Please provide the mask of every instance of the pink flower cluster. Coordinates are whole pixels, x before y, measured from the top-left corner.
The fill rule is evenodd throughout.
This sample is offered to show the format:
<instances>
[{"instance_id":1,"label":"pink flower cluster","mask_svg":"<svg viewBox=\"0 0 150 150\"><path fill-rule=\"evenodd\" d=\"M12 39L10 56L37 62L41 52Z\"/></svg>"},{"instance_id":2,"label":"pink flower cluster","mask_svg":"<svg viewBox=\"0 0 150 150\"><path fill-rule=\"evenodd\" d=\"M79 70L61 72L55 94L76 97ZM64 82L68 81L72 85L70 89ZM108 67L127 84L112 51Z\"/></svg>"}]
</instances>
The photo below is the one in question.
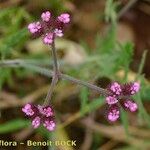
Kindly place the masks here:
<instances>
[{"instance_id":1,"label":"pink flower cluster","mask_svg":"<svg viewBox=\"0 0 150 150\"><path fill-rule=\"evenodd\" d=\"M106 98L106 102L109 106L109 110L107 116L108 120L113 122L119 119L120 113L119 107L122 106L123 106L123 108L127 109L132 112L135 112L138 108L137 104L129 97L137 93L140 89L140 84L137 82L121 85L119 83L115 82L111 84L110 84L107 89L109 93L109 94Z\"/></svg>"},{"instance_id":2,"label":"pink flower cluster","mask_svg":"<svg viewBox=\"0 0 150 150\"><path fill-rule=\"evenodd\" d=\"M55 19L52 17L51 12L47 11L41 14L41 20L37 22L30 23L28 26L28 28L29 32L35 36L41 36L42 34L43 39L43 43L49 45L51 45L53 42L55 37L62 37L64 35L63 32L65 27L70 21L70 15L68 13L64 13L60 15Z\"/></svg>"},{"instance_id":3,"label":"pink flower cluster","mask_svg":"<svg viewBox=\"0 0 150 150\"><path fill-rule=\"evenodd\" d=\"M22 111L26 114L24 115L28 116L30 119L31 117L32 123L33 128L38 128L42 123L43 125L47 130L52 131L55 129L55 123L53 117L54 117L54 113L51 107L49 106L44 106L38 105L38 106L31 104L26 104L22 109Z\"/></svg>"}]
</instances>

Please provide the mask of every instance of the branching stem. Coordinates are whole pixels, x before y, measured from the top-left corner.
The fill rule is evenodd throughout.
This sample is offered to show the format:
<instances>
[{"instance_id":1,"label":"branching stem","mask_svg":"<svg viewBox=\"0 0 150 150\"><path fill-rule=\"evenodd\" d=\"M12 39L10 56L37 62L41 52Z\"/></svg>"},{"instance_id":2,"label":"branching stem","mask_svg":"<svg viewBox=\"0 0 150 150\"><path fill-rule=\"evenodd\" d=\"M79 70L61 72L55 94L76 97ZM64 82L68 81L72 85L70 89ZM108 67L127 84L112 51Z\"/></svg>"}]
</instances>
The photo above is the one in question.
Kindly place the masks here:
<instances>
[{"instance_id":1,"label":"branching stem","mask_svg":"<svg viewBox=\"0 0 150 150\"><path fill-rule=\"evenodd\" d=\"M104 89L90 83L77 79L65 74L62 74L61 72L60 77L60 78L70 81L73 83L74 83L88 87L88 88L96 91L100 93L101 95L105 96L109 95L108 94L107 90Z\"/></svg>"},{"instance_id":2,"label":"branching stem","mask_svg":"<svg viewBox=\"0 0 150 150\"><path fill-rule=\"evenodd\" d=\"M53 37L53 42L51 46L52 55L53 61L53 71L44 69L43 67L41 70L41 68L35 65L34 65L27 63L23 62L25 61L16 60L12 61L14 60L4 61L0 62L0 67L7 66L22 66L27 68L32 69L48 76L52 77L52 80L49 91L48 92L44 102L43 105L49 105L51 99L55 86L60 78L63 79L70 81L73 83L74 83L88 87L90 89L94 90L98 92L102 95L105 96L109 95L108 91L105 89L99 87L90 83L77 79L65 74L63 74L59 71L59 67L58 64L56 51L55 44L55 37ZM129 9L139 0L131 0L120 12L117 17L118 20L128 9Z\"/></svg>"},{"instance_id":3,"label":"branching stem","mask_svg":"<svg viewBox=\"0 0 150 150\"><path fill-rule=\"evenodd\" d=\"M109 92L105 89L97 86L91 83L75 78L66 74L61 73L59 72L58 76L60 77L58 78L56 77L54 71L53 71L49 69L43 68L39 66L31 64L32 63L26 63L25 61L17 60L4 60L6 61L1 61L0 63L0 67L4 67L8 66L13 67L23 67L39 73L48 77L52 77L52 85L50 87L47 97L48 97L46 101L48 101L48 99L52 96L51 92L53 92L54 87L56 84L58 80L59 79L63 79L79 85L85 86L92 90L97 91L100 95L104 96L108 96L109 94ZM129 97L125 96L120 96L117 98L122 99L126 99ZM43 103L48 103L46 102L45 102ZM49 95L51 96L48 96Z\"/></svg>"},{"instance_id":4,"label":"branching stem","mask_svg":"<svg viewBox=\"0 0 150 150\"><path fill-rule=\"evenodd\" d=\"M57 84L58 78L54 75L52 79L52 81L49 89L47 95L43 104L44 106L49 105L53 92L56 84Z\"/></svg>"},{"instance_id":5,"label":"branching stem","mask_svg":"<svg viewBox=\"0 0 150 150\"><path fill-rule=\"evenodd\" d=\"M5 67L7 66L14 67L18 66L30 69L31 70L36 72L40 72L39 73L49 77L52 77L52 81L55 74L54 71L53 71L49 69L43 68L34 64L19 60L6 60L1 62L0 63L0 67ZM58 73L60 79L68 80L69 81L73 83L88 87L89 89L94 90L98 92L102 95L104 96L108 95L108 93L106 89L102 88L99 87L91 83L75 78L66 74L60 73L59 71L59 75Z\"/></svg>"}]
</instances>

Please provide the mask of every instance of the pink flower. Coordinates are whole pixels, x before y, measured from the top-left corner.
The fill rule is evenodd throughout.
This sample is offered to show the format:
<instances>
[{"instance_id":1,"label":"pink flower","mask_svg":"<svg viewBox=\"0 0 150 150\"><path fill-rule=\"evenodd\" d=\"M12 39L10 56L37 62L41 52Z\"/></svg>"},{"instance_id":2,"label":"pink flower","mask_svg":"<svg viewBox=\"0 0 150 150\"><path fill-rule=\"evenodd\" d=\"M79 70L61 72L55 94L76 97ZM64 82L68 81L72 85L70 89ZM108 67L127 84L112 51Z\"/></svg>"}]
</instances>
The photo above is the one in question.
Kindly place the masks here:
<instances>
[{"instance_id":1,"label":"pink flower","mask_svg":"<svg viewBox=\"0 0 150 150\"><path fill-rule=\"evenodd\" d=\"M32 22L34 23L30 23L28 26L28 30L33 34L39 32L40 32L41 26L40 22Z\"/></svg>"},{"instance_id":2,"label":"pink flower","mask_svg":"<svg viewBox=\"0 0 150 150\"><path fill-rule=\"evenodd\" d=\"M62 30L58 29L55 29L54 32L56 36L61 37L63 36L63 34Z\"/></svg>"},{"instance_id":3,"label":"pink flower","mask_svg":"<svg viewBox=\"0 0 150 150\"><path fill-rule=\"evenodd\" d=\"M42 39L44 44L51 45L55 39L55 37L61 37L65 34L63 32L66 26L66 24L70 22L70 15L68 13L64 13L60 15L56 18L52 18L51 16L52 16L50 11L46 11L41 14L41 20L37 22L30 23L28 26L28 28L29 32L33 34L34 37L38 37L40 36L44 37Z\"/></svg>"},{"instance_id":4,"label":"pink flower","mask_svg":"<svg viewBox=\"0 0 150 150\"><path fill-rule=\"evenodd\" d=\"M44 12L41 14L41 16L42 20L46 22L49 22L51 17L51 13L48 11Z\"/></svg>"},{"instance_id":5,"label":"pink flower","mask_svg":"<svg viewBox=\"0 0 150 150\"><path fill-rule=\"evenodd\" d=\"M121 87L117 82L113 82L115 83L112 83L110 87L110 91L117 95L120 95L122 91Z\"/></svg>"},{"instance_id":6,"label":"pink flower","mask_svg":"<svg viewBox=\"0 0 150 150\"><path fill-rule=\"evenodd\" d=\"M124 106L130 110L131 112L135 112L138 108L137 104L134 102L130 100L127 100L124 102Z\"/></svg>"},{"instance_id":7,"label":"pink flower","mask_svg":"<svg viewBox=\"0 0 150 150\"><path fill-rule=\"evenodd\" d=\"M41 122L40 116L39 118L38 116L34 118L32 122L32 126L35 128L38 128L40 125L40 120Z\"/></svg>"},{"instance_id":8,"label":"pink flower","mask_svg":"<svg viewBox=\"0 0 150 150\"><path fill-rule=\"evenodd\" d=\"M39 112L47 117L53 116L54 114L51 107L50 106L46 107L45 107L38 105Z\"/></svg>"},{"instance_id":9,"label":"pink flower","mask_svg":"<svg viewBox=\"0 0 150 150\"><path fill-rule=\"evenodd\" d=\"M131 86L130 90L132 95L136 93L140 90L140 84L137 82L133 82L135 83L131 84Z\"/></svg>"},{"instance_id":10,"label":"pink flower","mask_svg":"<svg viewBox=\"0 0 150 150\"><path fill-rule=\"evenodd\" d=\"M53 131L54 130L56 125L55 126L55 122L51 120L52 121L46 120L43 124L43 126L49 130L49 131Z\"/></svg>"},{"instance_id":11,"label":"pink flower","mask_svg":"<svg viewBox=\"0 0 150 150\"><path fill-rule=\"evenodd\" d=\"M49 106L44 106L38 105L38 106L31 104L26 104L22 110L27 116L29 116L32 121L32 124L33 128L38 128L42 123L44 127L45 127L50 131L54 130L55 126L54 118L52 117L54 117L54 113L51 107Z\"/></svg>"},{"instance_id":12,"label":"pink flower","mask_svg":"<svg viewBox=\"0 0 150 150\"><path fill-rule=\"evenodd\" d=\"M117 120L119 117L120 112L119 111L119 107L124 106L123 108L127 108L128 109L132 112L134 112L138 109L138 105L134 102L135 101L129 100L132 95L138 92L140 88L140 84L136 82L132 83L128 83L121 85L116 82L115 82L110 85L109 85L107 89L108 89L108 94L106 98L106 101L110 108L109 112L108 113L108 120L112 121L112 122ZM128 100L125 99L128 98Z\"/></svg>"},{"instance_id":13,"label":"pink flower","mask_svg":"<svg viewBox=\"0 0 150 150\"><path fill-rule=\"evenodd\" d=\"M30 104L26 104L22 109L23 112L28 116L33 116L34 114L34 110L33 112L32 108Z\"/></svg>"},{"instance_id":14,"label":"pink flower","mask_svg":"<svg viewBox=\"0 0 150 150\"><path fill-rule=\"evenodd\" d=\"M45 44L49 45L53 43L53 33L47 33L43 39L44 44Z\"/></svg>"},{"instance_id":15,"label":"pink flower","mask_svg":"<svg viewBox=\"0 0 150 150\"><path fill-rule=\"evenodd\" d=\"M115 96L109 96L107 97L106 98L106 102L110 105L115 104L119 101L118 100Z\"/></svg>"},{"instance_id":16,"label":"pink flower","mask_svg":"<svg viewBox=\"0 0 150 150\"><path fill-rule=\"evenodd\" d=\"M120 113L118 108L116 107L112 107L108 113L108 120L112 122L116 121L117 120L118 120Z\"/></svg>"},{"instance_id":17,"label":"pink flower","mask_svg":"<svg viewBox=\"0 0 150 150\"><path fill-rule=\"evenodd\" d=\"M58 15L58 20L61 22L65 23L65 24L70 22L70 15L68 13L65 13L61 14L59 17Z\"/></svg>"}]
</instances>

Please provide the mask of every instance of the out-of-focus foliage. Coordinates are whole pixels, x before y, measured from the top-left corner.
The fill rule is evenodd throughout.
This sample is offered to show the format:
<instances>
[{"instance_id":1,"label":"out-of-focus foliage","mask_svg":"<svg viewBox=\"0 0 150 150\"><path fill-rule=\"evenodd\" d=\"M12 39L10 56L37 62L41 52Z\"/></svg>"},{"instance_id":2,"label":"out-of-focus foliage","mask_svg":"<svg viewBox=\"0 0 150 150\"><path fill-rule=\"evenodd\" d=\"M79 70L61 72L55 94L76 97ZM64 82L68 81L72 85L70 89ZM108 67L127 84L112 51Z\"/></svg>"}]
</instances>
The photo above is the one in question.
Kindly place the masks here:
<instances>
[{"instance_id":1,"label":"out-of-focus foliage","mask_svg":"<svg viewBox=\"0 0 150 150\"><path fill-rule=\"evenodd\" d=\"M87 43L83 42L81 44L85 51L86 56L83 61L83 62L77 65L72 65L64 63L63 58L59 61L63 63L61 67L63 72L84 80L91 81L89 80L95 81L100 78L104 77L110 80L114 81L116 80L123 83L128 82L130 73L130 65L132 61L133 57L134 49L134 44L130 42L124 43L119 43L116 38L116 32L117 24L116 20L117 14L116 15L117 4L112 1L114 0L107 0L106 4L105 15L105 19L112 23L108 29L107 33L105 37L99 35L95 36L95 48L91 49ZM31 67L33 66L28 67L28 64L20 69L19 67L13 68L0 68L0 86L1 88L6 85L12 87L10 86L14 86L13 76L14 77L21 79L32 74L30 72L34 72L35 79L38 73L44 72L43 66L50 67L49 62L51 65L51 57L49 60L49 52L44 51L39 53L34 54L25 48L26 43L31 40L25 25L26 25L35 18L29 14L24 8L20 7L14 7L0 10L0 51L1 61L4 61L8 59L19 59L25 62L32 62L32 64L40 66L37 69ZM143 102L148 101L150 97L150 87L141 71L144 65L144 61L146 56L143 53L143 59L141 60L141 64L139 64L139 72L137 76L135 75L134 79L138 79L141 83L141 92L133 99L136 99L139 105L139 120L141 120L145 123L150 126L150 118L143 105ZM95 111L104 104L104 97L96 98L92 100L89 99L90 92L87 88L83 87L80 91L80 109L77 115L78 119L90 113ZM0 134L12 132L26 127L30 124L27 120L21 119L11 119L13 120L0 125ZM68 9L63 5L62 6L61 0L51 0L51 7L56 10L56 14ZM126 133L129 134L128 129L128 117L126 113L123 109L121 112L121 120L125 129ZM48 138L50 135L42 127L36 131ZM95 133L94 137L95 141L100 142L100 138ZM119 76L117 72L122 71L124 72L123 76ZM48 72L47 74L42 74L48 77ZM61 83L67 84L65 81ZM127 147L126 149L131 149ZM65 52L65 49L62 51Z\"/></svg>"}]
</instances>

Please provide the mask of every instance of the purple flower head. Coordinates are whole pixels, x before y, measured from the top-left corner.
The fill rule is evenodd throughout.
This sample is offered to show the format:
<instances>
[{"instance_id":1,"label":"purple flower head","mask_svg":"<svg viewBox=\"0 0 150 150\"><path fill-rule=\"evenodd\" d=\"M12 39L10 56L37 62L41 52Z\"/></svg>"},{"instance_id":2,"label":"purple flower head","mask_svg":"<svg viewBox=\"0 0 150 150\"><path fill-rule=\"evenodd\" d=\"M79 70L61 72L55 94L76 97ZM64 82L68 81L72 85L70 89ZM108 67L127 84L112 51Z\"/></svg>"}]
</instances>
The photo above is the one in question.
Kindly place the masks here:
<instances>
[{"instance_id":1,"label":"purple flower head","mask_svg":"<svg viewBox=\"0 0 150 150\"><path fill-rule=\"evenodd\" d=\"M108 116L107 117L109 121L114 122L118 120L119 118L120 113L118 107L111 107L108 113Z\"/></svg>"},{"instance_id":2,"label":"purple flower head","mask_svg":"<svg viewBox=\"0 0 150 150\"><path fill-rule=\"evenodd\" d=\"M40 125L41 120L40 117L36 116L38 117L35 117L32 121L32 125L34 128L38 128Z\"/></svg>"},{"instance_id":3,"label":"purple flower head","mask_svg":"<svg viewBox=\"0 0 150 150\"><path fill-rule=\"evenodd\" d=\"M135 112L138 108L137 104L134 102L130 100L126 100L124 103L124 106L132 112Z\"/></svg>"},{"instance_id":4,"label":"purple flower head","mask_svg":"<svg viewBox=\"0 0 150 150\"><path fill-rule=\"evenodd\" d=\"M51 17L51 13L48 11L44 12L41 14L41 16L42 20L46 22L49 22Z\"/></svg>"},{"instance_id":5,"label":"purple flower head","mask_svg":"<svg viewBox=\"0 0 150 150\"><path fill-rule=\"evenodd\" d=\"M63 36L63 31L59 29L55 29L54 32L56 36L61 37Z\"/></svg>"},{"instance_id":6,"label":"purple flower head","mask_svg":"<svg viewBox=\"0 0 150 150\"><path fill-rule=\"evenodd\" d=\"M58 19L59 21L64 23L65 24L70 22L70 15L68 13L65 13L61 14L59 17L58 15Z\"/></svg>"},{"instance_id":7,"label":"purple flower head","mask_svg":"<svg viewBox=\"0 0 150 150\"><path fill-rule=\"evenodd\" d=\"M43 41L43 43L48 45L52 44L53 40L53 33L48 33L44 36Z\"/></svg>"},{"instance_id":8,"label":"purple flower head","mask_svg":"<svg viewBox=\"0 0 150 150\"><path fill-rule=\"evenodd\" d=\"M40 32L42 27L40 22L32 22L34 23L30 23L28 26L28 29L30 33L34 34Z\"/></svg>"},{"instance_id":9,"label":"purple flower head","mask_svg":"<svg viewBox=\"0 0 150 150\"><path fill-rule=\"evenodd\" d=\"M56 125L54 121L52 120L45 120L45 122L43 124L44 127L48 129L46 130L53 131L54 130Z\"/></svg>"},{"instance_id":10,"label":"purple flower head","mask_svg":"<svg viewBox=\"0 0 150 150\"><path fill-rule=\"evenodd\" d=\"M44 115L44 116L49 117L54 115L54 113L51 107L50 106L44 107L40 105L38 105L39 112Z\"/></svg>"},{"instance_id":11,"label":"purple flower head","mask_svg":"<svg viewBox=\"0 0 150 150\"><path fill-rule=\"evenodd\" d=\"M109 96L105 98L107 99L106 100L107 104L112 105L112 104L116 104L118 101L118 99L114 96Z\"/></svg>"},{"instance_id":12,"label":"purple flower head","mask_svg":"<svg viewBox=\"0 0 150 150\"><path fill-rule=\"evenodd\" d=\"M34 112L32 108L31 104L26 104L22 109L23 112L28 116L33 116L34 114Z\"/></svg>"},{"instance_id":13,"label":"purple flower head","mask_svg":"<svg viewBox=\"0 0 150 150\"><path fill-rule=\"evenodd\" d=\"M140 89L140 84L137 82L132 83L124 84L122 87L122 91L124 95L133 95L137 93Z\"/></svg>"},{"instance_id":14,"label":"purple flower head","mask_svg":"<svg viewBox=\"0 0 150 150\"><path fill-rule=\"evenodd\" d=\"M63 33L65 28L70 21L70 15L68 13L64 13L59 16L56 18L52 17L52 15L50 11L46 11L41 14L41 20L37 22L30 23L28 26L28 29L30 33L33 33L31 34L35 36L34 37L40 36L44 37L43 39L43 43L49 45L51 45L54 41L56 36L57 37L61 37L65 34Z\"/></svg>"},{"instance_id":15,"label":"purple flower head","mask_svg":"<svg viewBox=\"0 0 150 150\"><path fill-rule=\"evenodd\" d=\"M32 120L32 124L33 128L38 128L42 123L44 127L50 131L54 130L55 128L54 115L53 108L52 110L51 106L44 106L38 105L38 106L31 104L26 104L22 109L23 112Z\"/></svg>"},{"instance_id":16,"label":"purple flower head","mask_svg":"<svg viewBox=\"0 0 150 150\"><path fill-rule=\"evenodd\" d=\"M111 108L109 112L108 113L108 120L112 121L116 121L119 117L119 107L122 106L127 109L131 111L131 112L135 112L138 108L138 106L134 101L130 100L130 97L134 94L138 92L140 88L140 84L136 82L132 83L128 83L128 84L121 85L116 82L112 83L112 84L108 86L108 89L107 87L109 93L108 94L106 98L106 102L109 106Z\"/></svg>"},{"instance_id":17,"label":"purple flower head","mask_svg":"<svg viewBox=\"0 0 150 150\"><path fill-rule=\"evenodd\" d=\"M121 85L116 82L115 82L111 84L109 88L109 91L113 93L113 94L120 95L122 91L121 86Z\"/></svg>"},{"instance_id":18,"label":"purple flower head","mask_svg":"<svg viewBox=\"0 0 150 150\"><path fill-rule=\"evenodd\" d=\"M131 89L130 90L132 95L136 93L140 90L140 84L137 82L135 82L131 84Z\"/></svg>"}]
</instances>

